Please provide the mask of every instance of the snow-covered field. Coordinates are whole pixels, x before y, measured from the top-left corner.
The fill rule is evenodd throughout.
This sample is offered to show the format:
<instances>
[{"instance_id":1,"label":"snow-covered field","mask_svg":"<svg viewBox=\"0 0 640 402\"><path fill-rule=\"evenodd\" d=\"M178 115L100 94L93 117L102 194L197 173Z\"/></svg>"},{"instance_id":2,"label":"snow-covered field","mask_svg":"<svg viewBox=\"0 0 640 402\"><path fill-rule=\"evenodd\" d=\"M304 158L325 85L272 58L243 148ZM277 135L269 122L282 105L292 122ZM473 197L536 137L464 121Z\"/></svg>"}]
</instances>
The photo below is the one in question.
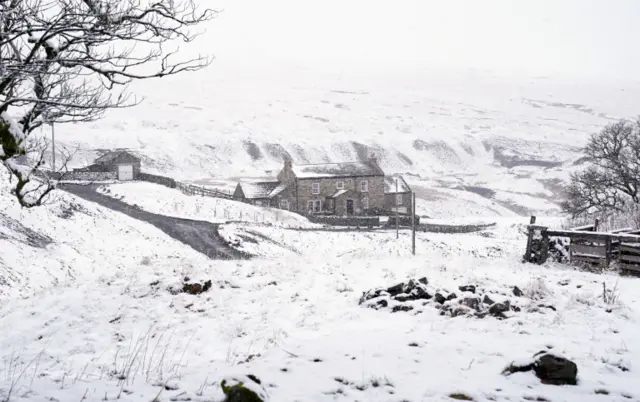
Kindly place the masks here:
<instances>
[{"instance_id":1,"label":"snow-covered field","mask_svg":"<svg viewBox=\"0 0 640 402\"><path fill-rule=\"evenodd\" d=\"M236 221L267 224L288 227L318 227L305 218L297 214L274 208L262 208L235 201L219 198L186 195L178 190L151 183L141 182L130 182L101 186L97 191L132 205L136 205L149 212L169 216L188 219L203 220L215 223L223 223L229 221Z\"/></svg>"},{"instance_id":2,"label":"snow-covered field","mask_svg":"<svg viewBox=\"0 0 640 402\"><path fill-rule=\"evenodd\" d=\"M150 226L58 192L59 203L40 209L21 212L2 191L3 220L18 219L27 228L52 239L46 246L29 245L22 230L5 224L2 230L2 276L11 280L1 286L0 327L0 396L11 401L96 400L221 401L220 380L230 375L253 374L261 379L271 401L441 401L458 392L478 400L541 400L560 401L639 400L636 371L640 348L634 340L640 335L639 279L583 273L553 265L540 267L521 263L525 219L502 218L486 233L458 235L418 233L416 257L410 256L410 239L405 230L397 241L393 231L350 233L315 232L247 223L222 225L222 235L239 238L241 247L264 257L242 262L210 261ZM441 316L432 303L425 306L421 314L368 309L357 304L363 291L425 276L432 287L457 291L457 286L473 284L490 289L507 289L516 285L532 298L518 298L524 308L507 319ZM504 377L500 371L513 360L520 360L546 349L574 360L580 369L578 386L544 386L530 372ZM176 293L186 276L192 281L212 280L212 288L200 295ZM610 305L601 299L602 282L617 290L620 300ZM61 202L74 205L74 213L67 217ZM537 308L538 304L552 305L556 310Z\"/></svg>"}]
</instances>

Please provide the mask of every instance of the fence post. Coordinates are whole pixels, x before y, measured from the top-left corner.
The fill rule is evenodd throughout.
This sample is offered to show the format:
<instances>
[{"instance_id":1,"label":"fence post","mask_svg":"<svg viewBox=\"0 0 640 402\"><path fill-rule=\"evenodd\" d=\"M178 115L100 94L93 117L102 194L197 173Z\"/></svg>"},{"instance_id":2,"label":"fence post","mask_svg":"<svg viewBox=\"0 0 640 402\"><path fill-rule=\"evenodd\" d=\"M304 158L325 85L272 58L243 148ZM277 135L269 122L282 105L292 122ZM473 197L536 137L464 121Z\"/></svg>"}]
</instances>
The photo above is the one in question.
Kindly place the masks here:
<instances>
[{"instance_id":1,"label":"fence post","mask_svg":"<svg viewBox=\"0 0 640 402\"><path fill-rule=\"evenodd\" d=\"M611 262L612 256L611 257L612 251L612 239L609 235L606 240L605 260L605 268L609 268Z\"/></svg>"},{"instance_id":2,"label":"fence post","mask_svg":"<svg viewBox=\"0 0 640 402\"><path fill-rule=\"evenodd\" d=\"M524 262L530 262L531 260L531 251L533 234L533 230L531 226L531 225L535 224L536 220L536 216L531 216L529 226L527 227L528 231L527 243L526 244L526 249L524 257Z\"/></svg>"},{"instance_id":3,"label":"fence post","mask_svg":"<svg viewBox=\"0 0 640 402\"><path fill-rule=\"evenodd\" d=\"M594 223L594 227L593 231L596 232L598 231L599 225L599 220L600 219L596 218Z\"/></svg>"},{"instance_id":4,"label":"fence post","mask_svg":"<svg viewBox=\"0 0 640 402\"><path fill-rule=\"evenodd\" d=\"M542 245L541 260L540 264L541 264L545 263L548 258L549 250L549 236L547 232L548 229L549 228L545 227L541 229L542 241Z\"/></svg>"}]
</instances>

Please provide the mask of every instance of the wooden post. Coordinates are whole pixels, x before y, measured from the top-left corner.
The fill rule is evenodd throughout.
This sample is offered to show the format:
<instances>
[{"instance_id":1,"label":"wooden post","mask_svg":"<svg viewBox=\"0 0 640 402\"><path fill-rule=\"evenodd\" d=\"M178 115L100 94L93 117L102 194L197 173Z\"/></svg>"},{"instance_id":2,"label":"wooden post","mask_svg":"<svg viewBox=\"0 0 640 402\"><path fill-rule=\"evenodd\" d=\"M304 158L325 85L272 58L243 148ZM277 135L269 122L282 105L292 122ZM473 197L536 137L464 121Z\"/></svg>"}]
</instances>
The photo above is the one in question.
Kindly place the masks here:
<instances>
[{"instance_id":1,"label":"wooden post","mask_svg":"<svg viewBox=\"0 0 640 402\"><path fill-rule=\"evenodd\" d=\"M411 202L412 224L412 254L415 255L416 251L416 237L415 216L415 194L413 191L411 194Z\"/></svg>"},{"instance_id":2,"label":"wooden post","mask_svg":"<svg viewBox=\"0 0 640 402\"><path fill-rule=\"evenodd\" d=\"M533 229L529 225L528 228L528 235L525 254L524 257L524 261L527 262L531 262L531 249L532 245ZM531 225L535 224L536 220L536 216L531 216L530 220L530 224Z\"/></svg>"},{"instance_id":3,"label":"wooden post","mask_svg":"<svg viewBox=\"0 0 640 402\"><path fill-rule=\"evenodd\" d=\"M596 218L594 223L594 227L593 231L596 232L598 231L599 224L599 220L600 219Z\"/></svg>"},{"instance_id":4,"label":"wooden post","mask_svg":"<svg viewBox=\"0 0 640 402\"><path fill-rule=\"evenodd\" d=\"M605 255L605 268L609 268L611 261L612 245L612 241L611 237L607 237L605 244L606 244Z\"/></svg>"},{"instance_id":5,"label":"wooden post","mask_svg":"<svg viewBox=\"0 0 640 402\"><path fill-rule=\"evenodd\" d=\"M542 249L540 265L547 261L548 256L549 248L549 236L547 231L547 227L541 229L542 241Z\"/></svg>"}]
</instances>

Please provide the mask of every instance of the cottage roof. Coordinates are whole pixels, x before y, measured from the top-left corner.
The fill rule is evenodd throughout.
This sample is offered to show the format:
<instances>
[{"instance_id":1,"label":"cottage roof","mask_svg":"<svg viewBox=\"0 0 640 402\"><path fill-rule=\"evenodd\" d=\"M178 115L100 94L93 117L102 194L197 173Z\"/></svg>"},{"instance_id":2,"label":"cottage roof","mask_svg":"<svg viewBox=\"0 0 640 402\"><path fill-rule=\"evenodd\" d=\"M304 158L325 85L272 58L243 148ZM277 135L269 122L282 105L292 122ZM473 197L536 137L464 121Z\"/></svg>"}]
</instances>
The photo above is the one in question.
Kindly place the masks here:
<instances>
[{"instance_id":1,"label":"cottage roof","mask_svg":"<svg viewBox=\"0 0 640 402\"><path fill-rule=\"evenodd\" d=\"M264 182L242 183L240 185L244 194L247 199L253 199L270 198L282 191L287 187L279 182L275 181L273 182ZM283 185L285 188L280 189Z\"/></svg>"},{"instance_id":2,"label":"cottage roof","mask_svg":"<svg viewBox=\"0 0 640 402\"><path fill-rule=\"evenodd\" d=\"M384 174L380 168L376 164L369 162L344 162L340 163L309 164L305 165L293 165L292 169L297 178L305 179L307 178L342 177L383 176Z\"/></svg>"},{"instance_id":3,"label":"cottage roof","mask_svg":"<svg viewBox=\"0 0 640 402\"><path fill-rule=\"evenodd\" d=\"M341 190L339 190L330 197L332 198L337 198L350 191L351 190L343 189Z\"/></svg>"},{"instance_id":4,"label":"cottage roof","mask_svg":"<svg viewBox=\"0 0 640 402\"><path fill-rule=\"evenodd\" d=\"M397 178L398 188L397 193L408 193L412 191L404 179L401 175L393 175L389 176L385 176L385 194L396 194L396 180Z\"/></svg>"},{"instance_id":5,"label":"cottage roof","mask_svg":"<svg viewBox=\"0 0 640 402\"><path fill-rule=\"evenodd\" d=\"M137 160L141 159L128 151L122 150L115 150L113 151L109 151L94 160L94 163L104 163L109 162L119 157L128 157Z\"/></svg>"}]
</instances>

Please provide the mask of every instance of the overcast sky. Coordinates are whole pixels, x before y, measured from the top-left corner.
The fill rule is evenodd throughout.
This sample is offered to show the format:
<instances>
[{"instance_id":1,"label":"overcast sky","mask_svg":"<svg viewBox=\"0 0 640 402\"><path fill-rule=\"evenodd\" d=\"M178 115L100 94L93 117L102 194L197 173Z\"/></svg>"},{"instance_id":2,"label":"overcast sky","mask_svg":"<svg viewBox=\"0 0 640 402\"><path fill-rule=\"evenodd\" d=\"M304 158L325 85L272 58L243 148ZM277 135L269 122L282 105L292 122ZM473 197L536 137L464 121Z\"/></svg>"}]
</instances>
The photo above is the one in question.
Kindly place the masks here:
<instances>
[{"instance_id":1,"label":"overcast sky","mask_svg":"<svg viewBox=\"0 0 640 402\"><path fill-rule=\"evenodd\" d=\"M604 77L636 80L640 70L640 52L636 52L640 39L640 0L312 0L216 0L225 10L212 24L206 38L206 47L216 55L221 66L259 69L264 65L338 71L394 70L401 71L433 67L447 67L487 69L498 72L523 73L534 75L569 75L583 77Z\"/></svg>"}]
</instances>

